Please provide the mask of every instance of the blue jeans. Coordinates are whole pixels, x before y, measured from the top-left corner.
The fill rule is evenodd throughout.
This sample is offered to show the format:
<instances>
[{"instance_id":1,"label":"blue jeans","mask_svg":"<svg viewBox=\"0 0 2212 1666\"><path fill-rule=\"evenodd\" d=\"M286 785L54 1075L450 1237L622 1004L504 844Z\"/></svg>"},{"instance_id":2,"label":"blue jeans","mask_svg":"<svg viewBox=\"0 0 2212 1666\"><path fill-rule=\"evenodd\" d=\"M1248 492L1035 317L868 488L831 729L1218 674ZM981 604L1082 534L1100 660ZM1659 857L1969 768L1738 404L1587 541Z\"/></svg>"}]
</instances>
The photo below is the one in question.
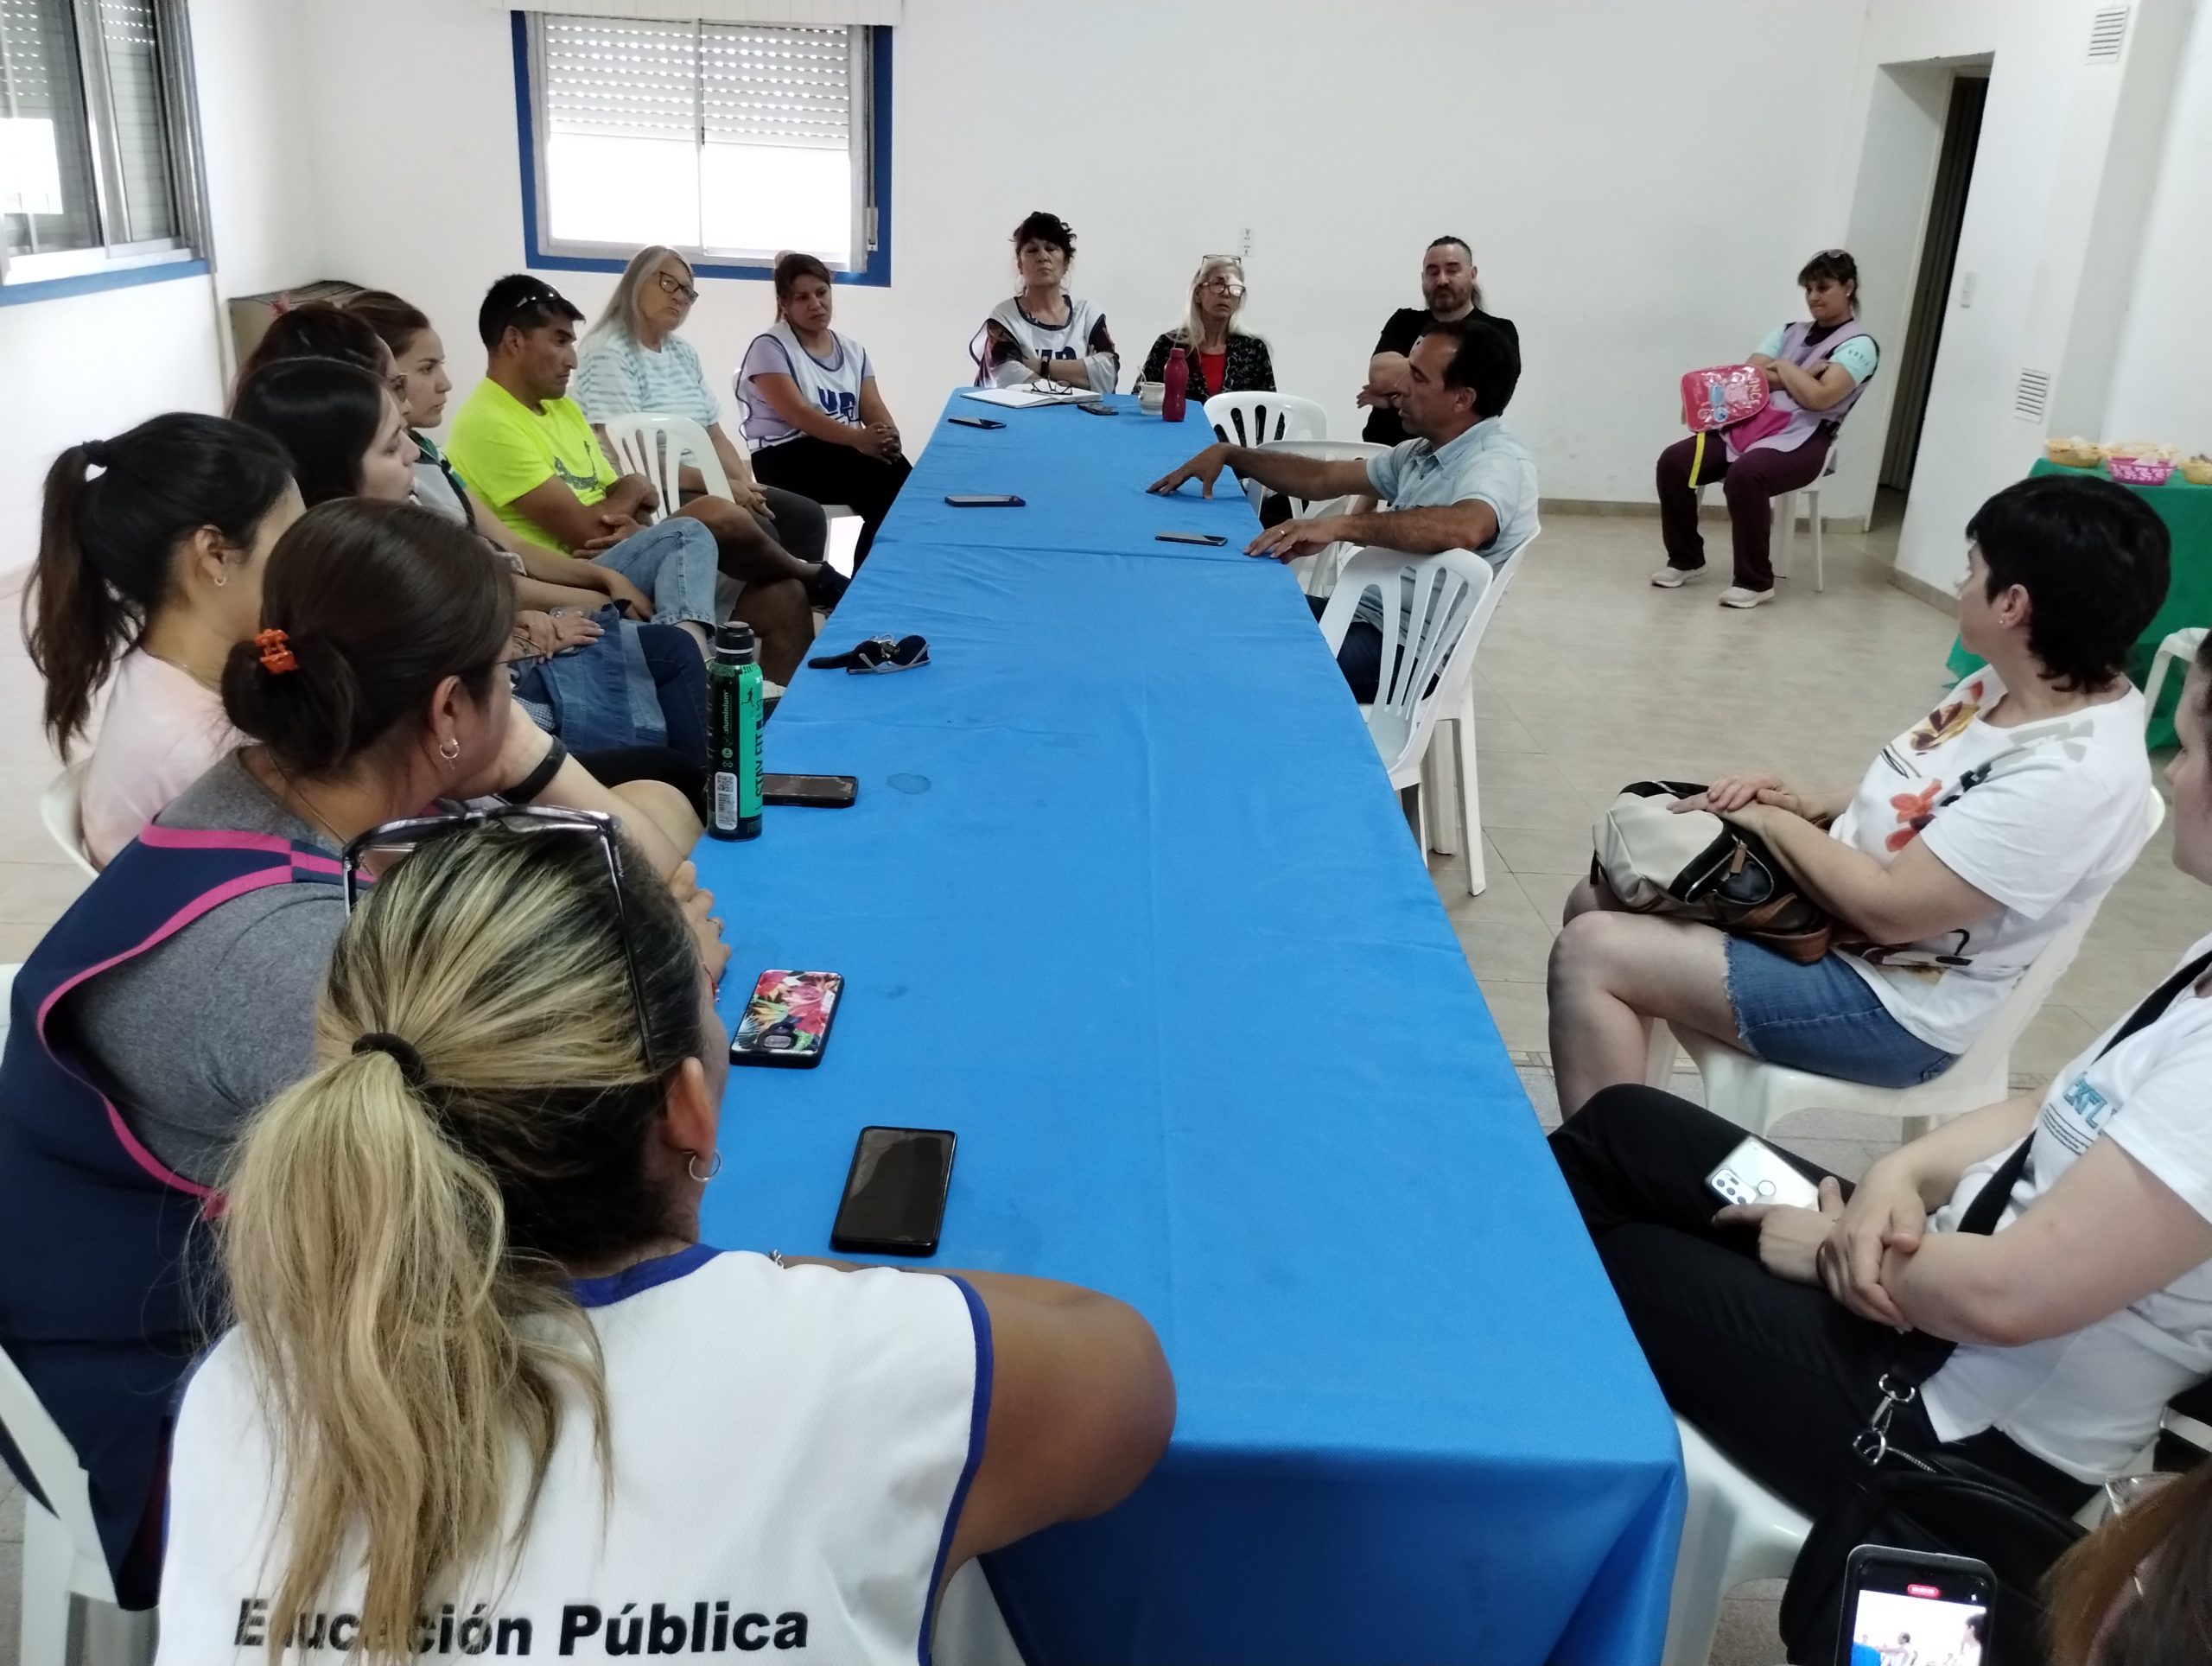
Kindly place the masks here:
<instances>
[{"instance_id":1,"label":"blue jeans","mask_svg":"<svg viewBox=\"0 0 2212 1666\"><path fill-rule=\"evenodd\" d=\"M1952 1064L1955 1057L1919 1039L1892 1017L1870 985L1834 951L1807 966L1742 937L1726 938L1727 992L1743 1048L1762 1060L1824 1076L1885 1088L1904 1088L1929 1080Z\"/></svg>"},{"instance_id":2,"label":"blue jeans","mask_svg":"<svg viewBox=\"0 0 2212 1666\"><path fill-rule=\"evenodd\" d=\"M1354 697L1360 704L1371 704L1376 697L1382 669L1383 644L1381 629L1370 622L1355 619L1348 626L1336 658ZM1318 621L1327 607L1327 598L1308 597L1309 607Z\"/></svg>"},{"instance_id":3,"label":"blue jeans","mask_svg":"<svg viewBox=\"0 0 2212 1666\"><path fill-rule=\"evenodd\" d=\"M714 533L700 521L671 517L643 530L591 559L628 579L653 601L653 622L666 624L690 621L713 627L716 621L715 585L718 567L718 547Z\"/></svg>"}]
</instances>

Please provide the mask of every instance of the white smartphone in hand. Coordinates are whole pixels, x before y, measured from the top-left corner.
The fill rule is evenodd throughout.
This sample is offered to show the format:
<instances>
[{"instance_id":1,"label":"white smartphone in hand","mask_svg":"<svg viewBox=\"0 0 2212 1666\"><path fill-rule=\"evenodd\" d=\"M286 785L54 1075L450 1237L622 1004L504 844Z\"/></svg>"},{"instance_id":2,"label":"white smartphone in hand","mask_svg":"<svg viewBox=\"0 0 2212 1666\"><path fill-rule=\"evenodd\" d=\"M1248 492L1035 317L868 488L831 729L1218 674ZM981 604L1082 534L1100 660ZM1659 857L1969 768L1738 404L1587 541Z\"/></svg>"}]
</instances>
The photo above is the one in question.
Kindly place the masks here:
<instances>
[{"instance_id":1,"label":"white smartphone in hand","mask_svg":"<svg viewBox=\"0 0 2212 1666\"><path fill-rule=\"evenodd\" d=\"M1707 1187L1726 1205L1783 1205L1808 1209L1818 1207L1819 1188L1760 1139L1746 1136L1707 1178Z\"/></svg>"}]
</instances>

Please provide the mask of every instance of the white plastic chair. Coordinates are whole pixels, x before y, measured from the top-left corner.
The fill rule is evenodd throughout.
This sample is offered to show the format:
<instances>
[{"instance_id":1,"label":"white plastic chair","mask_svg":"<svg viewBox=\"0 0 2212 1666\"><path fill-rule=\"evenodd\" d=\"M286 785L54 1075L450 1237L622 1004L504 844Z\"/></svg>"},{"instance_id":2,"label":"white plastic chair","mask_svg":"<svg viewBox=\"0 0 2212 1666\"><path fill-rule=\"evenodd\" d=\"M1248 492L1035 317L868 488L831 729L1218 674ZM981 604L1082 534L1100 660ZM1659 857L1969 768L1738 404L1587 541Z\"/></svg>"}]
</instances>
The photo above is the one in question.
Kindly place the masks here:
<instances>
[{"instance_id":1,"label":"white plastic chair","mask_svg":"<svg viewBox=\"0 0 2212 1666\"><path fill-rule=\"evenodd\" d=\"M1781 544L1773 567L1777 578L1787 575L1792 563L1799 499L1804 499L1809 509L1816 592L1824 592L1824 542L1819 499L1823 483L1835 474L1839 462L1839 449L1832 445L1820 475L1809 486L1783 495L1781 509ZM1706 491L1715 483L1708 480L1694 488L1698 505L1701 512Z\"/></svg>"},{"instance_id":2,"label":"white plastic chair","mask_svg":"<svg viewBox=\"0 0 2212 1666\"><path fill-rule=\"evenodd\" d=\"M82 783L86 760L81 760L65 767L41 794L40 808L42 822L55 843L86 875L96 875L99 871L88 855L84 838L81 810Z\"/></svg>"},{"instance_id":3,"label":"white plastic chair","mask_svg":"<svg viewBox=\"0 0 2212 1666\"><path fill-rule=\"evenodd\" d=\"M661 517L683 506L679 468L687 461L700 472L709 493L733 499L731 484L702 426L686 417L653 413L633 413L610 418L603 426L616 463L624 472L642 474L653 484L659 496Z\"/></svg>"},{"instance_id":4,"label":"white plastic chair","mask_svg":"<svg viewBox=\"0 0 2212 1666\"><path fill-rule=\"evenodd\" d=\"M2206 627L2187 627L2172 632L2161 642L2153 659L2145 687L2146 724L2154 719L2164 681L2171 666L2178 659L2185 666L2195 659L2208 633Z\"/></svg>"},{"instance_id":5,"label":"white plastic chair","mask_svg":"<svg viewBox=\"0 0 2212 1666\"><path fill-rule=\"evenodd\" d=\"M1694 1426L1677 1415L1675 1421L1682 1449L1688 1497L1661 1666L1707 1666L1723 1602L1730 1591L1749 1581L1788 1576L1812 1524L1808 1519L1730 1461ZM2106 1513L2107 1496L2100 1488L2075 1516L2081 1526L2093 1529ZM2152 1466L2157 1444L2154 1437L2125 1472L2143 1472Z\"/></svg>"},{"instance_id":6,"label":"white plastic chair","mask_svg":"<svg viewBox=\"0 0 2212 1666\"><path fill-rule=\"evenodd\" d=\"M1363 593L1378 592L1382 610L1382 651L1376 698L1366 710L1368 726L1395 788L1419 787L1424 749L1435 723L1471 676L1478 632L1472 628L1493 582L1492 569L1480 556L1459 549L1410 560L1403 552L1371 548L1361 550L1350 559L1319 623L1332 656L1340 648ZM1405 578L1411 581L1410 611L1407 609Z\"/></svg>"},{"instance_id":7,"label":"white plastic chair","mask_svg":"<svg viewBox=\"0 0 2212 1666\"><path fill-rule=\"evenodd\" d=\"M115 1607L114 1587L92 1511L87 1478L71 1446L10 1358L0 1351L0 1421L52 1510L25 1491L19 1641L19 1666L67 1666L72 1600L80 1597L87 1602L82 1658L119 1666L152 1659L156 1618L151 1612L127 1613ZM17 968L9 967L5 974L10 985Z\"/></svg>"},{"instance_id":8,"label":"white plastic chair","mask_svg":"<svg viewBox=\"0 0 2212 1666\"><path fill-rule=\"evenodd\" d=\"M1459 690L1456 705L1440 717L1438 728L1432 733L1423 766L1424 801L1433 805L1427 822L1429 849L1446 855L1463 847L1466 852L1468 894L1479 896L1487 887L1481 840L1473 677L1471 666ZM1476 653L1535 538L1531 537L1497 567L1470 627ZM1444 724L1449 724L1452 765L1458 788L1457 843L1452 829L1453 817L1446 814L1433 791L1445 754Z\"/></svg>"},{"instance_id":9,"label":"white plastic chair","mask_svg":"<svg viewBox=\"0 0 2212 1666\"><path fill-rule=\"evenodd\" d=\"M1319 403L1301 397L1269 391L1236 391L1217 395L1205 401L1204 414L1223 442L1252 448L1280 441L1315 441L1326 439L1326 412Z\"/></svg>"},{"instance_id":10,"label":"white plastic chair","mask_svg":"<svg viewBox=\"0 0 2212 1666\"><path fill-rule=\"evenodd\" d=\"M1365 461L1390 448L1373 442L1312 439L1270 441L1256 448L1330 461ZM1327 596L1344 561L1351 556L1352 546L1338 543L1310 556L1300 556L1288 563L1308 595ZM1294 517L1301 518L1341 513L1360 493L1325 499L1287 499ZM1256 482L1245 482L1245 492L1255 513L1259 512L1267 491Z\"/></svg>"},{"instance_id":11,"label":"white plastic chair","mask_svg":"<svg viewBox=\"0 0 2212 1666\"><path fill-rule=\"evenodd\" d=\"M1810 1521L1727 1460L1692 1424L1676 1417L1687 1481L1687 1504L1672 1591L1662 1666L1707 1666L1723 1602L1730 1590L1750 1580L1785 1577L1811 1527Z\"/></svg>"},{"instance_id":12,"label":"white plastic chair","mask_svg":"<svg viewBox=\"0 0 2212 1666\"><path fill-rule=\"evenodd\" d=\"M1976 1041L1941 1074L1928 1082L1900 1090L1853 1084L1762 1061L1729 1044L1691 1032L1671 1033L1665 1022L1655 1021L1645 1080L1656 1087L1668 1084L1678 1041L1703 1078L1708 1107L1752 1134L1764 1135L1784 1117L1797 1111L1817 1109L1869 1113L1903 1120L1904 1139L1916 1137L1935 1123L2008 1098L2012 1048L2074 960L2098 912L2093 906L2058 935L2025 971ZM2144 841L2154 836L2165 815L2164 799L2152 792Z\"/></svg>"}]
</instances>

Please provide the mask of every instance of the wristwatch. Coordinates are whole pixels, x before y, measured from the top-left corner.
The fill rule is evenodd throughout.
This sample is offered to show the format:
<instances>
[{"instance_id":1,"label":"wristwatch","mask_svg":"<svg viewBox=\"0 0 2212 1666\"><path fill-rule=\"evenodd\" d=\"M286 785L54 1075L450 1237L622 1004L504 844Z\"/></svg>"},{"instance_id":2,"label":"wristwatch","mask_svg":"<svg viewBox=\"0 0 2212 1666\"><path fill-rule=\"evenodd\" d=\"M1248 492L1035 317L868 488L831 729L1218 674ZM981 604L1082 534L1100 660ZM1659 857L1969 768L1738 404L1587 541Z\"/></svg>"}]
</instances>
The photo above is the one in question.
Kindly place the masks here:
<instances>
[{"instance_id":1,"label":"wristwatch","mask_svg":"<svg viewBox=\"0 0 2212 1666\"><path fill-rule=\"evenodd\" d=\"M550 747L537 765L523 781L502 792L499 796L511 804L525 804L532 802L549 786L569 757L569 751L558 736L550 737Z\"/></svg>"}]
</instances>

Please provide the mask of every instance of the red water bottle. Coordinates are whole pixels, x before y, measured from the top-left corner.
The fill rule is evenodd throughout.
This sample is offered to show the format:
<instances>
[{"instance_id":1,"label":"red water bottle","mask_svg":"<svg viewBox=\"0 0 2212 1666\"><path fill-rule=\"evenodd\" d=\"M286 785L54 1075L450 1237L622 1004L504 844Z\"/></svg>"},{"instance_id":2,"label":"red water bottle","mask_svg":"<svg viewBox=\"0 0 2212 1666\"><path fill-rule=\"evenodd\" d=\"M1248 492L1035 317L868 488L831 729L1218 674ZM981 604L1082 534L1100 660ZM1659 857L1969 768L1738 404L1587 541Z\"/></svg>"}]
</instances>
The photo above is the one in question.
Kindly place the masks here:
<instances>
[{"instance_id":1,"label":"red water bottle","mask_svg":"<svg viewBox=\"0 0 2212 1666\"><path fill-rule=\"evenodd\" d=\"M1181 423L1185 418L1190 369L1184 347L1178 346L1173 348L1163 371L1164 401L1162 410L1163 420L1171 423Z\"/></svg>"}]
</instances>

